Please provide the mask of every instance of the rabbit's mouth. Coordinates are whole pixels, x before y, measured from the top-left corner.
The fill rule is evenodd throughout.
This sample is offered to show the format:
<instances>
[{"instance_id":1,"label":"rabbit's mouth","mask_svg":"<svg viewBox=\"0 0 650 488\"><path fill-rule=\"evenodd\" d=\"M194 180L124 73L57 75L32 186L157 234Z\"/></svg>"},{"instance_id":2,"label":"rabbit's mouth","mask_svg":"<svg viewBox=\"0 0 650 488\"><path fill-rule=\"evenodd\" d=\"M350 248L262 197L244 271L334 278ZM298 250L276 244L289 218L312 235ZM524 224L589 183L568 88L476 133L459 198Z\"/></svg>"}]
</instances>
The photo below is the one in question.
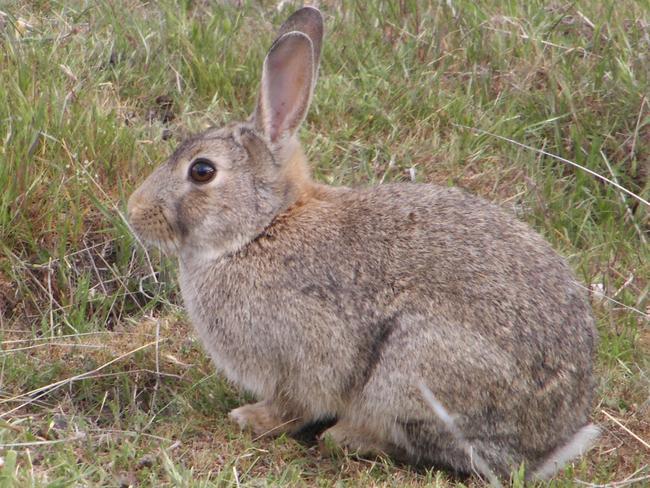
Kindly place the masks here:
<instances>
[{"instance_id":1,"label":"rabbit's mouth","mask_svg":"<svg viewBox=\"0 0 650 488\"><path fill-rule=\"evenodd\" d=\"M159 206L154 206L143 209L139 208L130 210L129 215L129 221L131 229L135 236L146 244L158 248L166 254L173 256L178 254L180 245L177 232L174 227L166 216L163 209Z\"/></svg>"}]
</instances>

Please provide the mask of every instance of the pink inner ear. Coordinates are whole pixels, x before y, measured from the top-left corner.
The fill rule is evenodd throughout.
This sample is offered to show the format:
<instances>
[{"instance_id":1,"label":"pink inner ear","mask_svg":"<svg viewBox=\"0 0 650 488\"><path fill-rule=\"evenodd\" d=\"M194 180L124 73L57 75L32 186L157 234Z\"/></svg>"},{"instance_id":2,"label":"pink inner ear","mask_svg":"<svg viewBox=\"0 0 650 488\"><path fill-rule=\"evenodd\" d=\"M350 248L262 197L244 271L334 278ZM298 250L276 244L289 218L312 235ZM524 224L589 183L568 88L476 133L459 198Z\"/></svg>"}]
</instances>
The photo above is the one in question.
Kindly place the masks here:
<instances>
[{"instance_id":1,"label":"pink inner ear","mask_svg":"<svg viewBox=\"0 0 650 488\"><path fill-rule=\"evenodd\" d=\"M293 132L301 122L305 114L310 94L313 69L311 57L311 47L307 39L296 36L282 40L280 45L276 47L267 59L265 76L266 80L265 92L266 105L268 109L268 122L269 137L272 142L276 142L285 131Z\"/></svg>"}]
</instances>

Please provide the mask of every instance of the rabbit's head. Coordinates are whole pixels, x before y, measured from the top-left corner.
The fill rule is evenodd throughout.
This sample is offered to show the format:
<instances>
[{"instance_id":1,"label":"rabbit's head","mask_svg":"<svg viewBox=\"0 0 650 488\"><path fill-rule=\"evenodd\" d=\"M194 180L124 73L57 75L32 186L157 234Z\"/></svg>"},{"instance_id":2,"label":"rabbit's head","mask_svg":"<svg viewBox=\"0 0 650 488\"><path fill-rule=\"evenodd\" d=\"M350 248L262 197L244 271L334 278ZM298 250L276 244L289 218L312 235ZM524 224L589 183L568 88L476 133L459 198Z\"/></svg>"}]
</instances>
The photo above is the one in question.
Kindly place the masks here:
<instances>
[{"instance_id":1,"label":"rabbit's head","mask_svg":"<svg viewBox=\"0 0 650 488\"><path fill-rule=\"evenodd\" d=\"M169 254L196 253L209 258L235 251L263 231L277 215L309 191L311 183L308 168L296 134L307 113L317 75L323 31L322 17L317 9L306 7L294 13L283 25L264 62L260 89L256 109L248 121L230 124L222 128L212 128L183 142L166 162L155 170L131 196L128 205L129 219L135 232L146 242L157 246Z\"/></svg>"}]
</instances>

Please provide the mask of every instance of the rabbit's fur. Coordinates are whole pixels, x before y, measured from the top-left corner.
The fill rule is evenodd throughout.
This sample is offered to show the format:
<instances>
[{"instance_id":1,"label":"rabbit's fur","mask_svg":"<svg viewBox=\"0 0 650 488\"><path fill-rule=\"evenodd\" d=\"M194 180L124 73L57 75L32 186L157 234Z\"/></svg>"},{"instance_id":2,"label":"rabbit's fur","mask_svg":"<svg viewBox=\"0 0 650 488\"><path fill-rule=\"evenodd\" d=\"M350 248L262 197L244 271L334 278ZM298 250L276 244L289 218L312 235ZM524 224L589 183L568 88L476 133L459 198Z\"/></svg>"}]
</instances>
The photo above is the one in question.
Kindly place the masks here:
<instances>
[{"instance_id":1,"label":"rabbit's fur","mask_svg":"<svg viewBox=\"0 0 650 488\"><path fill-rule=\"evenodd\" d=\"M129 218L137 235L179 257L181 291L193 324L217 366L231 381L256 395L261 402L231 411L233 420L259 434L291 433L319 419L336 418L336 423L324 433L335 445L359 452L387 452L414 462L446 466L461 472L472 472L472 460L458 438L424 400L418 385L425 384L453 418L456 429L497 474L506 476L522 462L541 476L551 476L560 464L587 448L597 431L587 423L593 394L592 360L597 337L587 297L562 258L535 232L500 207L458 189L419 184L388 184L366 189L334 188L312 182L296 133L306 113L318 70L322 25L319 11L304 7L284 24L265 61L257 109L248 121L209 130L183 143L165 164L158 168L129 199ZM200 158L216 166L216 178L206 183L194 183L187 171Z\"/></svg>"}]
</instances>

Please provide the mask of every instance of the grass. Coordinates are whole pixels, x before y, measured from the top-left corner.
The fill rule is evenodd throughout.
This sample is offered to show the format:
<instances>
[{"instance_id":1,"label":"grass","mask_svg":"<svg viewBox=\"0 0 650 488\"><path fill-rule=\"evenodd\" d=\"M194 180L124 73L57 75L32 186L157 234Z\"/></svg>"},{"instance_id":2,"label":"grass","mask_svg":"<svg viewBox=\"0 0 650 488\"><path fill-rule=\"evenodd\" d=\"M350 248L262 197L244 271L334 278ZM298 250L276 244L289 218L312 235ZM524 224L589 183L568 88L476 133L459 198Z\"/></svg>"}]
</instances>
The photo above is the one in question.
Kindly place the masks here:
<instances>
[{"instance_id":1,"label":"grass","mask_svg":"<svg viewBox=\"0 0 650 488\"><path fill-rule=\"evenodd\" d=\"M177 1L36 1L0 3L0 421L0 486L178 486L287 485L480 486L479 479L457 480L440 471L417 471L385 460L323 459L314 446L290 439L258 440L236 431L226 420L226 411L250 399L215 375L182 311L175 281L175 264L154 253L141 252L119 214L131 190L191 131L246 115L253 107L263 56L280 22L295 8L292 1L279 10L275 2ZM322 1L328 29L320 80L302 137L318 180L334 184L357 185L414 180L461 186L507 207L542 233L570 263L591 294L601 338L598 360L599 389L593 417L605 430L597 447L556 479L554 486L574 486L577 480L603 484L640 478L650 483L650 411L650 214L648 206L581 170L538 151L560 156L609 178L647 201L650 196L650 5L647 0L553 1L373 1L366 2Z\"/></svg>"}]
</instances>

